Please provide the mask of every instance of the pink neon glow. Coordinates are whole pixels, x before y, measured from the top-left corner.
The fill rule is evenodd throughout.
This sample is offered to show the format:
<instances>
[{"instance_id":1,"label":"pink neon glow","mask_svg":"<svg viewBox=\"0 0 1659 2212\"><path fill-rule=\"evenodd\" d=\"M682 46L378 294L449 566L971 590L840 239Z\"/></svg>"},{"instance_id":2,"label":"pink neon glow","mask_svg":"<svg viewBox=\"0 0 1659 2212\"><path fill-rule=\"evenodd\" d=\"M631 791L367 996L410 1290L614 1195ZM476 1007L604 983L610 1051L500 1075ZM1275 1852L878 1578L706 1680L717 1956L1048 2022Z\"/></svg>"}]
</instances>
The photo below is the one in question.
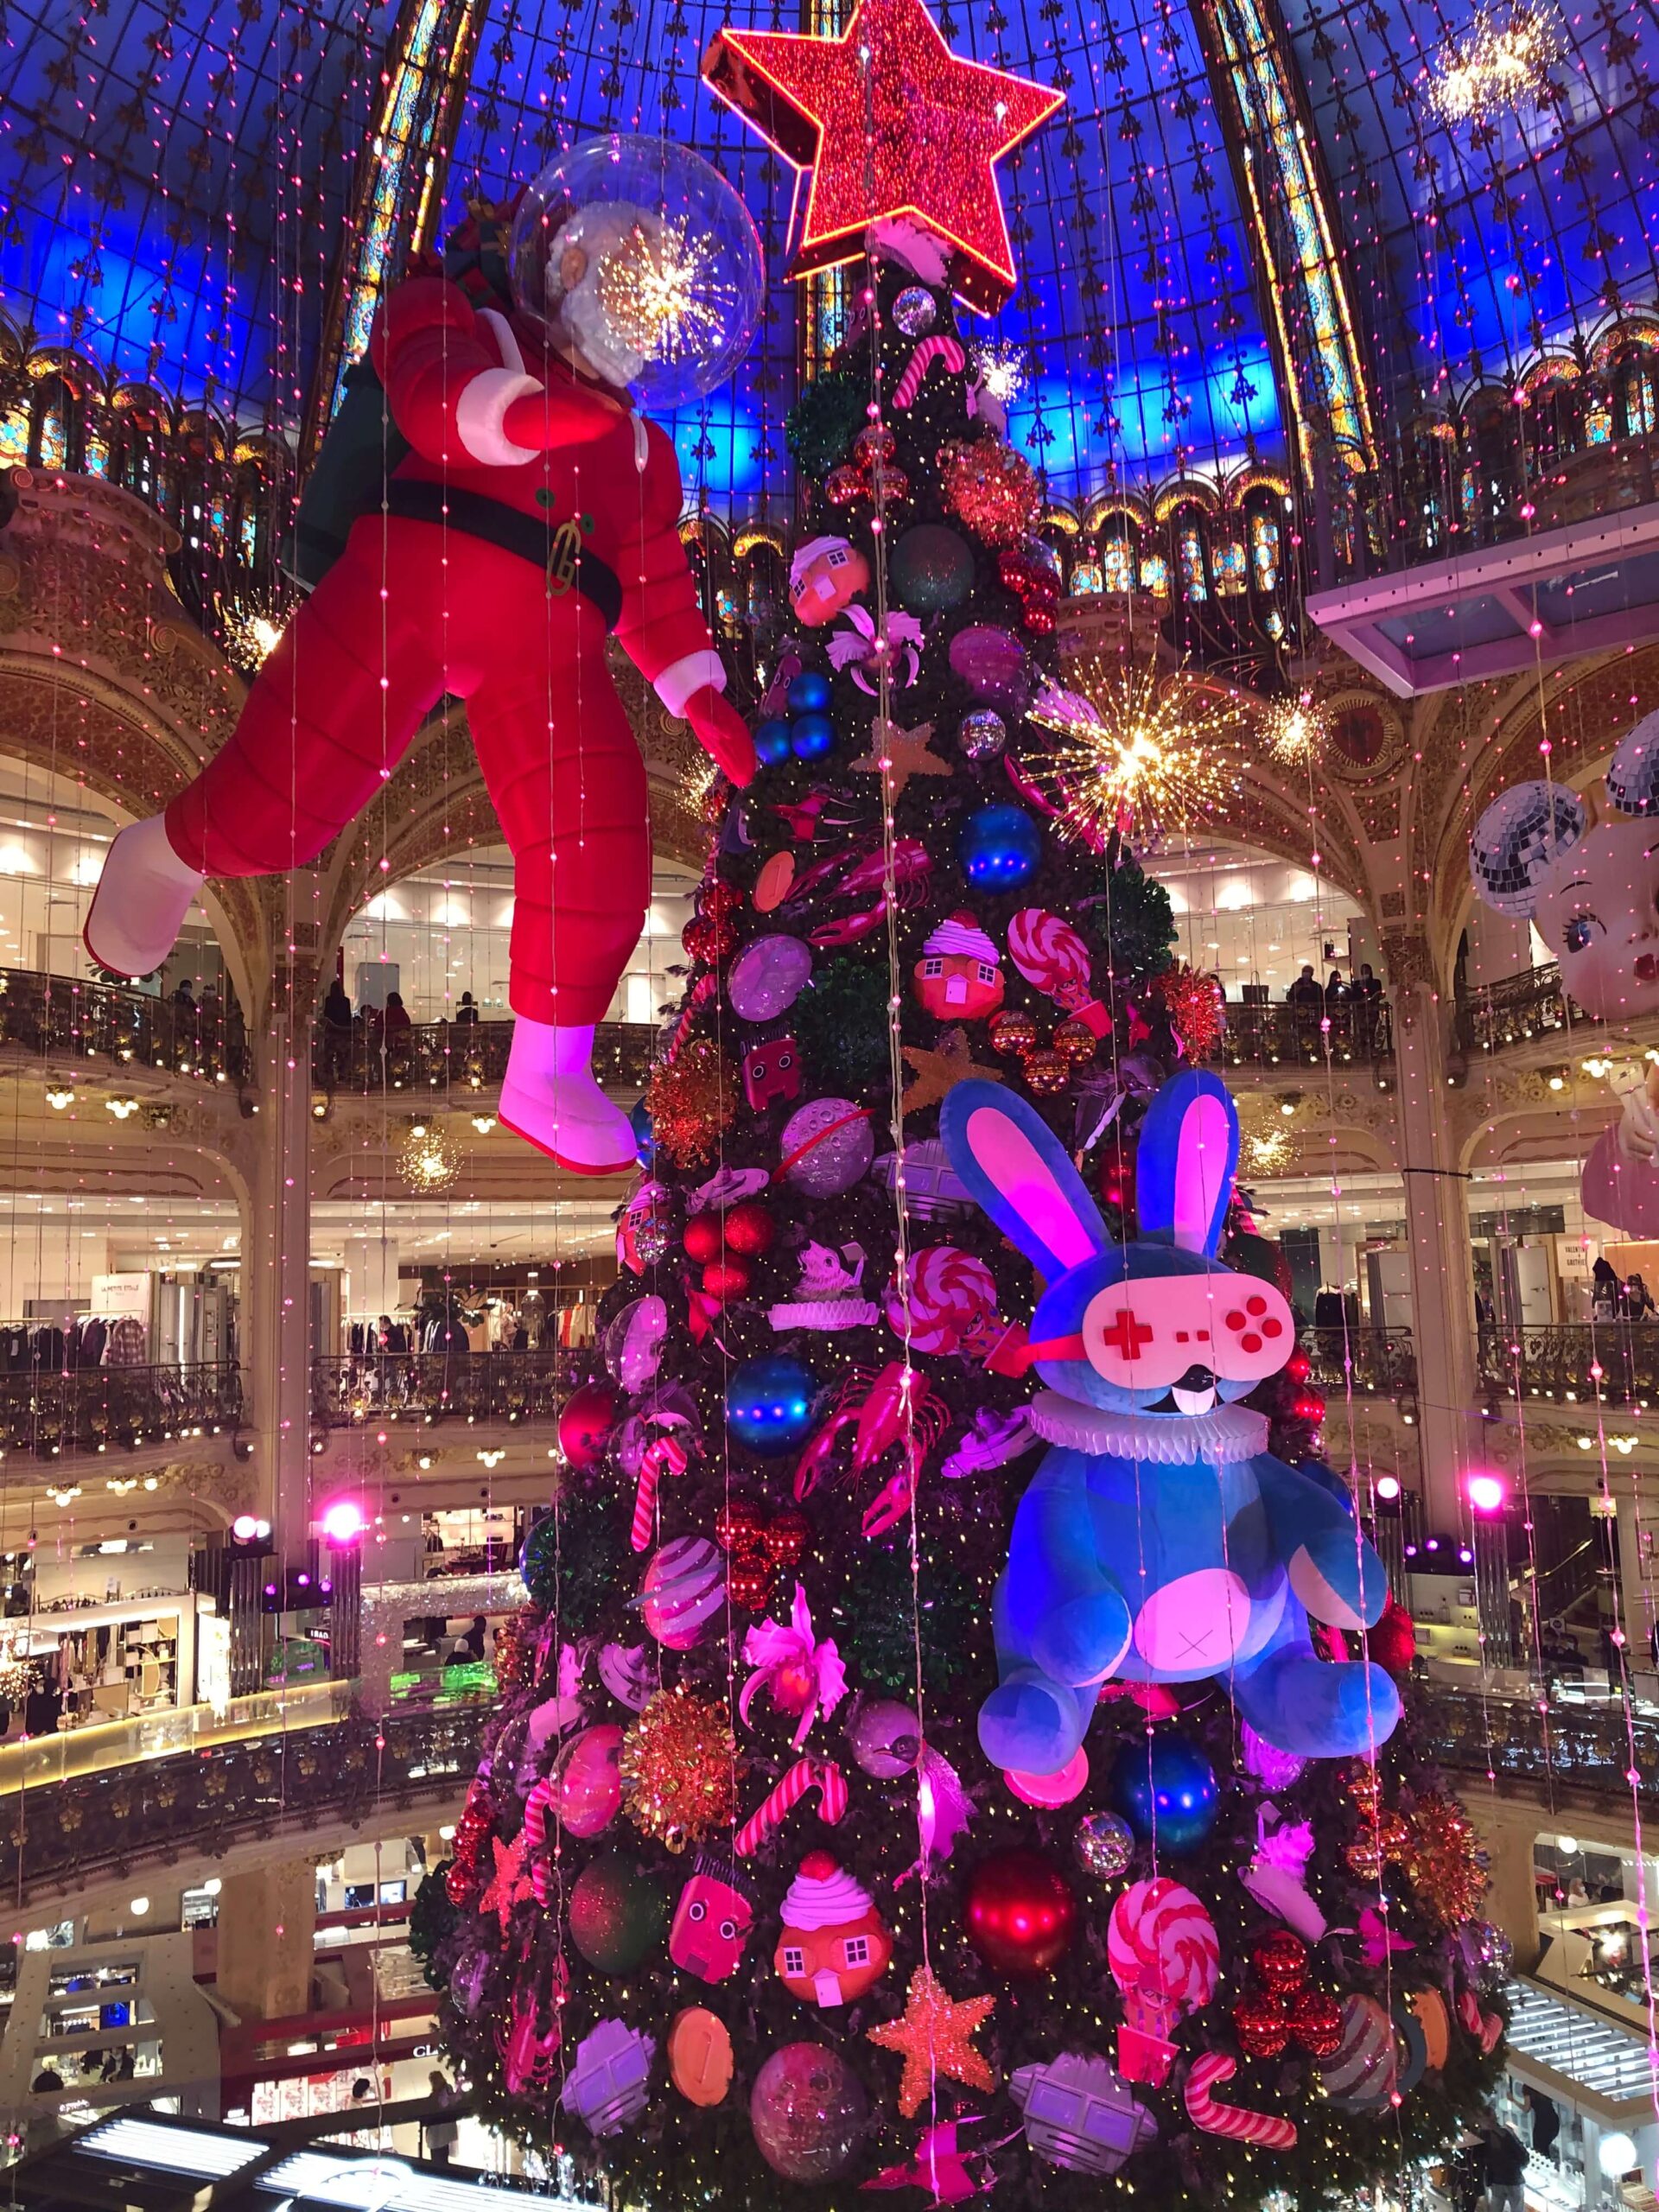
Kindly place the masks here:
<instances>
[{"instance_id":1,"label":"pink neon glow","mask_svg":"<svg viewBox=\"0 0 1659 2212\"><path fill-rule=\"evenodd\" d=\"M1389 1503L1397 1499L1401 1493L1401 1484L1397 1478L1390 1475L1383 1475L1378 1478L1376 1484L1376 1493L1379 1499Z\"/></svg>"},{"instance_id":2,"label":"pink neon glow","mask_svg":"<svg viewBox=\"0 0 1659 2212\"><path fill-rule=\"evenodd\" d=\"M1505 1500L1507 1487L1500 1477L1490 1473L1474 1473L1467 1478L1466 1492L1472 1508L1478 1513L1491 1514L1501 1511Z\"/></svg>"},{"instance_id":3,"label":"pink neon glow","mask_svg":"<svg viewBox=\"0 0 1659 2212\"><path fill-rule=\"evenodd\" d=\"M340 1546L346 1546L359 1541L367 1526L361 1509L354 1500L343 1498L335 1501L326 1508L321 1516L322 1532L331 1543Z\"/></svg>"}]
</instances>

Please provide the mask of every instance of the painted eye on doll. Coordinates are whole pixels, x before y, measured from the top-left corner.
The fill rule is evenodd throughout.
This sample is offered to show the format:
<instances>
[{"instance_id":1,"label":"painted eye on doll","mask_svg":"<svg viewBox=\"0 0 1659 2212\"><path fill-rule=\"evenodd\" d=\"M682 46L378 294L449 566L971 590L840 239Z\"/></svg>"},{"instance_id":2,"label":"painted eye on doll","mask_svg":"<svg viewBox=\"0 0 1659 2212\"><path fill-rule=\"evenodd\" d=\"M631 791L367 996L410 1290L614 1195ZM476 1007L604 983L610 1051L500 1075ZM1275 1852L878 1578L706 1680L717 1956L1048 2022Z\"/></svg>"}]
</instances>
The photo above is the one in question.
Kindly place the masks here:
<instances>
[{"instance_id":1,"label":"painted eye on doll","mask_svg":"<svg viewBox=\"0 0 1659 2212\"><path fill-rule=\"evenodd\" d=\"M738 1934L737 1925L734 1920L728 1918L720 1923L720 1933L722 1938L728 1941L734 1939Z\"/></svg>"},{"instance_id":2,"label":"painted eye on doll","mask_svg":"<svg viewBox=\"0 0 1659 2212\"><path fill-rule=\"evenodd\" d=\"M687 1918L694 1923L699 1923L706 1918L708 1907L700 1900L694 1900L688 1907Z\"/></svg>"},{"instance_id":3,"label":"painted eye on doll","mask_svg":"<svg viewBox=\"0 0 1659 2212\"><path fill-rule=\"evenodd\" d=\"M1605 934L1605 926L1598 917L1589 912L1582 912L1575 915L1567 921L1562 933L1564 948L1568 951L1576 954L1586 950L1597 938Z\"/></svg>"}]
</instances>

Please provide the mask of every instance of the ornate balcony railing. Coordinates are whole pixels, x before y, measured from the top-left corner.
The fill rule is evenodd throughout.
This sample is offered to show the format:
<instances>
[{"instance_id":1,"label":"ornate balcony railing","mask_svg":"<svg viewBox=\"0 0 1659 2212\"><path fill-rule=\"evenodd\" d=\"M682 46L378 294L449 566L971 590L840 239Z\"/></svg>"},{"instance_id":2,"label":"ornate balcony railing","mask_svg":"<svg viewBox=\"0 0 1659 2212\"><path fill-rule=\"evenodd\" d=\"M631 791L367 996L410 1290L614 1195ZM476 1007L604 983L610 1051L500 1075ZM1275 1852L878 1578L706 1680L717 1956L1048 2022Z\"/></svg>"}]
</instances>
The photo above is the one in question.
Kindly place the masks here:
<instances>
[{"instance_id":1,"label":"ornate balcony railing","mask_svg":"<svg viewBox=\"0 0 1659 2212\"><path fill-rule=\"evenodd\" d=\"M1542 1713L1535 1701L1489 1697L1435 1686L1425 1693L1424 1717L1427 1749L1446 1766L1462 1771L1562 1783L1629 1801L1633 1763L1636 1785L1649 1799L1659 1783L1659 1719L1639 1713L1629 1715L1619 1700L1592 1707L1554 1703Z\"/></svg>"},{"instance_id":2,"label":"ornate balcony railing","mask_svg":"<svg viewBox=\"0 0 1659 2212\"><path fill-rule=\"evenodd\" d=\"M1559 965L1552 963L1470 988L1458 997L1453 1026L1456 1042L1466 1055L1500 1050L1562 1030L1569 1026L1599 1027L1592 1018L1571 1002L1562 987Z\"/></svg>"},{"instance_id":3,"label":"ornate balcony railing","mask_svg":"<svg viewBox=\"0 0 1659 2212\"><path fill-rule=\"evenodd\" d=\"M62 1371L35 1368L0 1374L0 1449L54 1461L79 1453L221 1433L239 1424L245 1416L239 1368L229 1363L185 1367L164 1364L83 1368ZM117 1473L119 1462L111 1462L106 1472Z\"/></svg>"},{"instance_id":4,"label":"ornate balcony railing","mask_svg":"<svg viewBox=\"0 0 1659 2212\"><path fill-rule=\"evenodd\" d=\"M1650 1320L1619 1320L1593 1324L1482 1330L1478 1344L1481 1382L1499 1404L1519 1390L1523 1397L1541 1397L1560 1402L1643 1408L1659 1403L1659 1325Z\"/></svg>"},{"instance_id":5,"label":"ornate balcony railing","mask_svg":"<svg viewBox=\"0 0 1659 2212\"><path fill-rule=\"evenodd\" d=\"M464 1096L499 1085L504 1075L513 1029L512 1021L442 1022L417 1025L384 1036L356 1020L349 1027L318 1022L313 1036L313 1081L320 1090L362 1094L404 1091L423 1100L433 1094ZM658 1029L646 1023L601 1024L595 1038L594 1067L602 1084L612 1090L639 1092L648 1078Z\"/></svg>"},{"instance_id":6,"label":"ornate balcony railing","mask_svg":"<svg viewBox=\"0 0 1659 2212\"><path fill-rule=\"evenodd\" d=\"M464 1350L397 1355L317 1358L312 1363L312 1416L314 1427L333 1428L391 1419L412 1423L455 1420L512 1424L540 1417L555 1418L573 1380L568 1355L556 1351L497 1351L473 1354Z\"/></svg>"},{"instance_id":7,"label":"ornate balcony railing","mask_svg":"<svg viewBox=\"0 0 1659 2212\"><path fill-rule=\"evenodd\" d=\"M175 1000L119 987L20 969L0 969L0 1058L15 1054L58 1062L105 1059L117 1070L160 1070L206 1083L242 1084L249 1078L250 1061L243 1017L234 1001L182 1007Z\"/></svg>"},{"instance_id":8,"label":"ornate balcony railing","mask_svg":"<svg viewBox=\"0 0 1659 2212\"><path fill-rule=\"evenodd\" d=\"M1316 1067L1370 1065L1393 1058L1391 1014L1386 999L1359 1004L1338 1004L1327 1010L1323 1003L1306 1007L1287 1004L1226 1004L1224 1031L1217 1056L1224 1065Z\"/></svg>"},{"instance_id":9,"label":"ornate balcony railing","mask_svg":"<svg viewBox=\"0 0 1659 2212\"><path fill-rule=\"evenodd\" d=\"M1414 1393L1418 1372L1411 1329L1363 1326L1343 1329L1313 1329L1304 1333L1303 1344L1312 1363L1311 1379L1328 1401L1341 1397L1348 1389L1359 1395L1398 1397Z\"/></svg>"},{"instance_id":10,"label":"ornate balcony railing","mask_svg":"<svg viewBox=\"0 0 1659 2212\"><path fill-rule=\"evenodd\" d=\"M197 1753L105 1770L0 1800L0 1884L20 1905L34 1896L70 1893L100 1878L155 1860L219 1858L234 1844L326 1819L356 1825L377 1810L435 1808L459 1799L478 1761L483 1725L493 1702L486 1697L473 1704L391 1713L379 1722L357 1715L290 1736L275 1733Z\"/></svg>"}]
</instances>

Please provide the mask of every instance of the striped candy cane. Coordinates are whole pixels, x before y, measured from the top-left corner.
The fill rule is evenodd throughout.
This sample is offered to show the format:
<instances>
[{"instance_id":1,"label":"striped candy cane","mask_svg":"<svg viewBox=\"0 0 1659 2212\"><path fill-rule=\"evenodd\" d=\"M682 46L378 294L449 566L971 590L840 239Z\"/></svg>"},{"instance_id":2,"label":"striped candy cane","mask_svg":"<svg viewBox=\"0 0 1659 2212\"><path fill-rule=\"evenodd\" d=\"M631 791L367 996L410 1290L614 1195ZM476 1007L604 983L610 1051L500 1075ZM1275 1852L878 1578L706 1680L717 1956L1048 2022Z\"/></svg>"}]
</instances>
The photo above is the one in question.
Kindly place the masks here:
<instances>
[{"instance_id":1,"label":"striped candy cane","mask_svg":"<svg viewBox=\"0 0 1659 2212\"><path fill-rule=\"evenodd\" d=\"M662 1437L652 1443L644 1452L639 1469L632 1528L632 1548L643 1553L651 1544L660 1477L664 1471L677 1475L685 1470L689 1456L684 1446L671 1437Z\"/></svg>"},{"instance_id":2,"label":"striped candy cane","mask_svg":"<svg viewBox=\"0 0 1659 2212\"><path fill-rule=\"evenodd\" d=\"M1210 2093L1214 2085L1229 2081L1236 2072L1236 2061L1224 2054L1209 2053L1193 2061L1185 2086L1184 2099L1188 2115L1199 2128L1226 2139L1250 2143L1277 2150L1289 2150L1298 2141L1298 2128L1287 2120L1249 2109L1216 2102Z\"/></svg>"},{"instance_id":3,"label":"striped candy cane","mask_svg":"<svg viewBox=\"0 0 1659 2212\"><path fill-rule=\"evenodd\" d=\"M950 373L961 373L965 365L965 356L958 341L949 334L934 333L919 340L903 373L894 389L893 405L899 409L908 408L917 397L933 360L942 359Z\"/></svg>"},{"instance_id":4,"label":"striped candy cane","mask_svg":"<svg viewBox=\"0 0 1659 2212\"><path fill-rule=\"evenodd\" d=\"M524 1831L530 1846L531 1870L534 1894L538 1904L544 1907L550 1904L552 1882L552 1864L545 1848L548 1810L555 1794L554 1780L550 1777L538 1780L529 1793L524 1809Z\"/></svg>"},{"instance_id":5,"label":"striped candy cane","mask_svg":"<svg viewBox=\"0 0 1659 2212\"><path fill-rule=\"evenodd\" d=\"M733 1847L740 1858L752 1857L809 1790L816 1788L820 1793L819 1816L826 1824L838 1824L849 1807L849 1791L842 1771L834 1761L804 1757L791 1766L753 1815L738 1832Z\"/></svg>"}]
</instances>

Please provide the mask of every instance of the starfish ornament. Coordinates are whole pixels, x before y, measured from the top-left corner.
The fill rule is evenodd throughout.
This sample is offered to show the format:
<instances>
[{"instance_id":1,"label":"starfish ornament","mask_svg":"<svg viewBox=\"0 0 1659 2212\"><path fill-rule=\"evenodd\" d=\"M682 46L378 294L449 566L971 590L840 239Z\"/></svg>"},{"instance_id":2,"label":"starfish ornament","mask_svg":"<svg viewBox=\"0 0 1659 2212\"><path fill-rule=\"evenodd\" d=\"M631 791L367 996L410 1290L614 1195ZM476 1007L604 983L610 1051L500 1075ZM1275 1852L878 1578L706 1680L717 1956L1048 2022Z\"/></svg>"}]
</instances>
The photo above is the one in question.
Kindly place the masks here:
<instances>
[{"instance_id":1,"label":"starfish ornament","mask_svg":"<svg viewBox=\"0 0 1659 2212\"><path fill-rule=\"evenodd\" d=\"M906 1046L901 1052L914 1077L901 1095L901 1109L906 1114L940 1102L956 1084L971 1077L999 1084L1005 1079L1001 1069L975 1064L965 1030L957 1026L942 1033L937 1050Z\"/></svg>"},{"instance_id":2,"label":"starfish ornament","mask_svg":"<svg viewBox=\"0 0 1659 2212\"><path fill-rule=\"evenodd\" d=\"M957 2080L971 2088L988 2092L994 2084L990 2066L970 2039L995 2007L994 1995L953 2002L929 1967L921 1967L913 1974L909 1986L906 2012L902 2018L868 2030L868 2039L880 2046L902 2053L906 2063L898 2097L899 2109L906 2119L912 2117L930 2094L935 2075Z\"/></svg>"},{"instance_id":3,"label":"starfish ornament","mask_svg":"<svg viewBox=\"0 0 1659 2212\"><path fill-rule=\"evenodd\" d=\"M522 1832L511 1846L505 1845L498 1836L491 1839L494 1864L493 1876L478 1902L480 1913L494 1910L498 1915L501 1934L505 1938L514 1908L533 1894L533 1886L524 1865L527 1839Z\"/></svg>"},{"instance_id":4,"label":"starfish ornament","mask_svg":"<svg viewBox=\"0 0 1659 2212\"><path fill-rule=\"evenodd\" d=\"M849 764L853 772L881 774L889 804L896 803L912 776L945 778L954 774L954 766L929 750L933 725L927 721L906 730L879 716L872 726L873 751Z\"/></svg>"}]
</instances>

